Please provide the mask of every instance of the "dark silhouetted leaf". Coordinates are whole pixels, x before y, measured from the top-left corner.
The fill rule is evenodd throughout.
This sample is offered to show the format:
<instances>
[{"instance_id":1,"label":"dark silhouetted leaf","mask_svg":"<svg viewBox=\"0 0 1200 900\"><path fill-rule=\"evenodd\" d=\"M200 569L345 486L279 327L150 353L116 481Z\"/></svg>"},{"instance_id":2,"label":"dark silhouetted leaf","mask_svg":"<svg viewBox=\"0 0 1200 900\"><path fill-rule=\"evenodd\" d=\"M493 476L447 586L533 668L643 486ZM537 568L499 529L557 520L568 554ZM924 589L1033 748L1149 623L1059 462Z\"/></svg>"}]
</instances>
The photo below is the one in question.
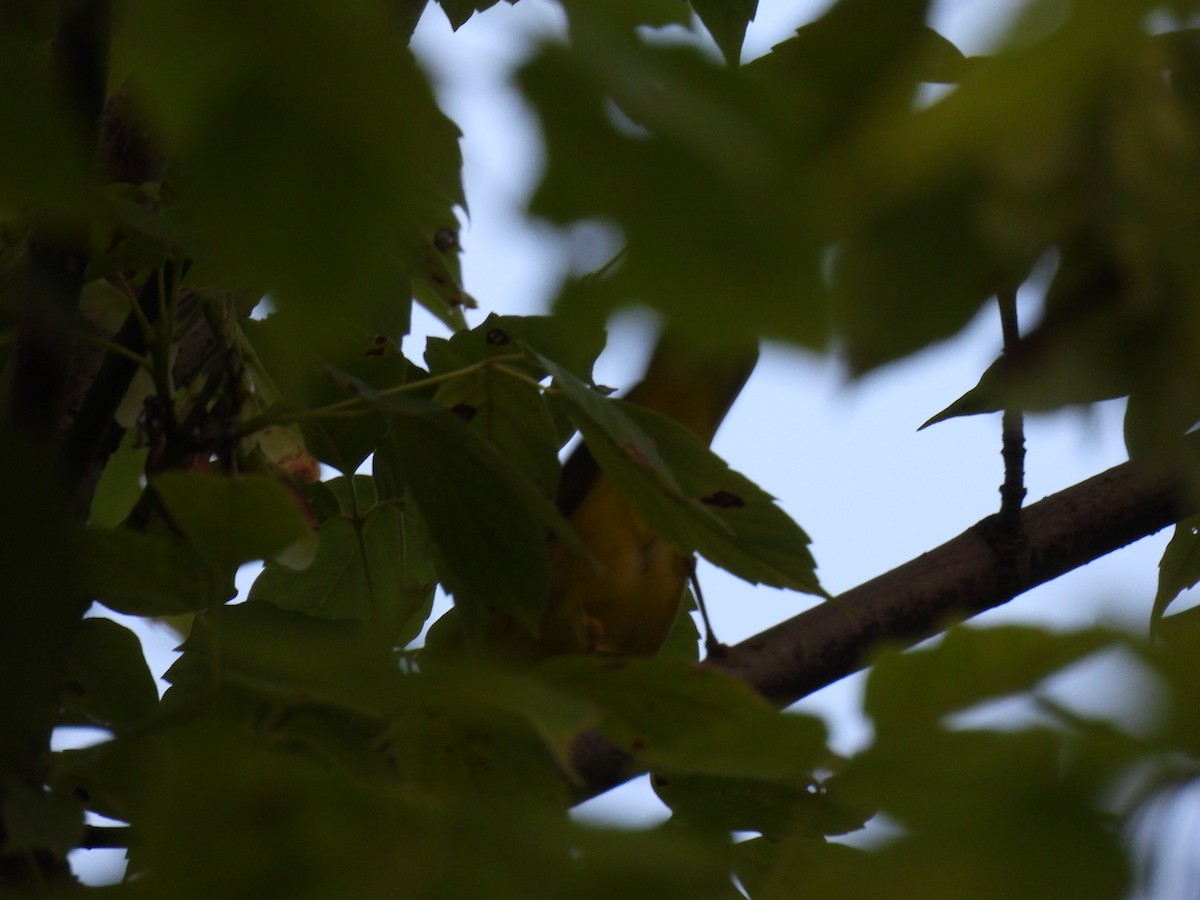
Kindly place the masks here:
<instances>
[{"instance_id":1,"label":"dark silhouetted leaf","mask_svg":"<svg viewBox=\"0 0 1200 900\"><path fill-rule=\"evenodd\" d=\"M1152 627L1156 627L1161 621L1166 610L1182 591L1192 588L1200 579L1200 517L1193 517L1176 524L1173 536L1165 549L1159 564L1158 590L1155 597L1151 618Z\"/></svg>"},{"instance_id":2,"label":"dark silhouetted leaf","mask_svg":"<svg viewBox=\"0 0 1200 900\"><path fill-rule=\"evenodd\" d=\"M73 636L64 690L64 712L67 722L105 727L122 732L145 722L158 707L158 693L142 652L141 642L130 630L108 619L88 618L80 622Z\"/></svg>"},{"instance_id":3,"label":"dark silhouetted leaf","mask_svg":"<svg viewBox=\"0 0 1200 900\"><path fill-rule=\"evenodd\" d=\"M85 582L95 598L117 612L141 616L171 616L197 611L212 603L209 583L210 573L195 551L180 542L157 536L148 536L124 529L89 529L81 535L80 560Z\"/></svg>"}]
</instances>

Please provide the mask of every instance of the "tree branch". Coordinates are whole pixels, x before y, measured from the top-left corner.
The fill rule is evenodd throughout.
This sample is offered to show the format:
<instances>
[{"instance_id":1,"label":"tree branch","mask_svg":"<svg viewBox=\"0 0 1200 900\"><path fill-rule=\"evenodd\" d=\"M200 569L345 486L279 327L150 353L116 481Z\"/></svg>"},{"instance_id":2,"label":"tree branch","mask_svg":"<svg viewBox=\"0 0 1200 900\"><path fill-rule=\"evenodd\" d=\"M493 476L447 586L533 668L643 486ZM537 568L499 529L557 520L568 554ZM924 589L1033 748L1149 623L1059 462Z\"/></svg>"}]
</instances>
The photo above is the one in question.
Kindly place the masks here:
<instances>
[{"instance_id":1,"label":"tree branch","mask_svg":"<svg viewBox=\"0 0 1200 900\"><path fill-rule=\"evenodd\" d=\"M866 666L872 653L883 644L911 645L968 618L1005 603L1028 590L1157 531L1197 511L1200 503L1186 497L1179 477L1147 475L1126 462L1023 509L1024 564L1014 570L995 538L994 516L984 520L939 547L728 649L724 655L701 664L723 670L747 683L782 708ZM624 751L591 734L577 741L573 759L590 798L639 774L641 770ZM1199 438L1185 442L1192 451L1200 447Z\"/></svg>"},{"instance_id":2,"label":"tree branch","mask_svg":"<svg viewBox=\"0 0 1200 900\"><path fill-rule=\"evenodd\" d=\"M990 520L984 520L948 542L817 607L800 614L733 647L726 658L711 663L745 681L783 707L863 667L870 653L882 642L915 643L960 621L1005 603L1024 592L1161 529L1196 511L1195 502L1185 502L1177 478L1147 476L1127 462L1024 508L1023 522L1028 563L1015 582L988 538Z\"/></svg>"},{"instance_id":3,"label":"tree branch","mask_svg":"<svg viewBox=\"0 0 1200 900\"><path fill-rule=\"evenodd\" d=\"M17 428L46 446L54 446L65 395L75 316L84 280L89 251L87 222L38 222L29 239L23 277L19 280L20 312L7 401L9 417ZM72 0L61 5L57 29L51 45L52 68L79 131L80 145L92 153L97 145L100 112L104 101L108 57L110 0Z\"/></svg>"}]
</instances>

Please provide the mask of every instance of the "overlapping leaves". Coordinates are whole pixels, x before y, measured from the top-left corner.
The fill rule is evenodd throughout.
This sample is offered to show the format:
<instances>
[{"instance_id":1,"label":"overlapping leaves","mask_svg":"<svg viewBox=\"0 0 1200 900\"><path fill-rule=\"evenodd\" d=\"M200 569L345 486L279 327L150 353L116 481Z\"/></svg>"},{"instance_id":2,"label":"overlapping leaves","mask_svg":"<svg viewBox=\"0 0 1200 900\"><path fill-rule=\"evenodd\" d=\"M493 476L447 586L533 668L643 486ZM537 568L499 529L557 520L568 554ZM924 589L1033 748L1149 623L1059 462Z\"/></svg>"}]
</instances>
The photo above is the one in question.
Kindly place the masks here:
<instances>
[{"instance_id":1,"label":"overlapping leaves","mask_svg":"<svg viewBox=\"0 0 1200 900\"><path fill-rule=\"evenodd\" d=\"M957 331L997 287L1019 281L1050 246L1060 253L1043 332L1050 359L1081 378L1051 385L1034 357L1030 394L1047 405L1092 397L1096 374L1128 380L1141 443L1164 421L1183 431L1194 411L1194 100L1192 43L1153 41L1140 32L1149 3L1079 5L988 61L967 61L924 27L926 3L844 0L762 61L737 72L688 49L640 40L633 25L685 21L685 3L567 3L574 46L547 48L520 76L546 127L550 167L534 208L560 222L588 215L616 225L629 247L609 277L571 286L555 319L497 319L428 346L426 374L395 352L415 292L450 322L461 322L450 231L460 194L455 132L389 28L388 4L127 4L115 57L178 158L166 212L173 251L187 249L202 276L273 289L277 315L245 330L279 396L250 392L262 422L302 419L312 451L344 477L303 491L271 475L156 474L154 522L146 534L94 525L61 567L52 556L72 539L19 477L5 479L12 515L4 561L10 588L54 614L83 599L72 580L78 563L88 595L136 615L197 614L161 706L129 632L91 619L71 635L63 679L51 639L7 649L9 692L65 680L64 722L108 728L114 741L57 756L47 796L5 789L8 839L22 850L77 841L81 806L132 822L139 837L129 892L317 896L731 896L730 868L751 895L1108 896L1130 877L1099 800L1132 766L1169 755L1196 772L1194 616L1175 616L1164 653L1130 645L1160 672L1175 717L1141 737L1053 708L1052 724L998 734L951 721L982 703L1024 692L1112 640L1101 631L1059 636L1027 629L956 633L937 648L879 662L866 693L877 742L847 763L829 754L819 722L779 714L741 684L677 661L558 660L524 673L432 665L424 672L396 651L419 634L438 579L476 619L496 608L535 628L547 591L546 535L572 536L554 505L559 449L575 424L621 491L670 540L751 580L819 593L805 534L760 491L669 420L605 398L588 383L597 335L574 333L624 302L650 303L712 334L770 333L816 348L836 337L860 371L906 355ZM0 115L25 119L30 144L7 148L0 188L35 210L77 209L79 164L36 53L5 56ZM674 823L646 834L616 834L569 824L565 816L575 741L592 728L657 771ZM692 3L732 64L754 2ZM872 852L831 845L823 838L858 828L880 808L905 832ZM1165 567L1158 613L1195 575L1187 524ZM245 604L226 607L238 565L265 558L268 567ZM1142 373L1146 352L1117 354L1133 323L1165 336ZM913 104L919 84L957 82L943 101ZM456 26L492 3L443 2ZM1116 296L1091 295L1115 271ZM729 829L762 835L733 848ZM354 474L373 455L374 475Z\"/></svg>"}]
</instances>

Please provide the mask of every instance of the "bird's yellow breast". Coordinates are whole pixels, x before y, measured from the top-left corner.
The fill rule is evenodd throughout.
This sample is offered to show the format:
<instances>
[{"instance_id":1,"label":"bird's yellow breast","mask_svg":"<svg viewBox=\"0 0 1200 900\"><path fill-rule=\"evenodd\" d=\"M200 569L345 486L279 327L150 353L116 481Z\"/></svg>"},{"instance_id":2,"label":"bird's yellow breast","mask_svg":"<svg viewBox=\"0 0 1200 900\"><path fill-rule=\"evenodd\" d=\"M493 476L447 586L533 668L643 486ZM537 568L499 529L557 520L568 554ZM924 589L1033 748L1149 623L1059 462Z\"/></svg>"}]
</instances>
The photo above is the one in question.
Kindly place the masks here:
<instances>
[{"instance_id":1,"label":"bird's yellow breast","mask_svg":"<svg viewBox=\"0 0 1200 900\"><path fill-rule=\"evenodd\" d=\"M551 597L542 626L542 644L553 652L602 652L652 656L662 647L678 614L688 569L686 557L647 526L607 477L600 475L570 519L592 558L583 557L554 539L551 545Z\"/></svg>"}]
</instances>

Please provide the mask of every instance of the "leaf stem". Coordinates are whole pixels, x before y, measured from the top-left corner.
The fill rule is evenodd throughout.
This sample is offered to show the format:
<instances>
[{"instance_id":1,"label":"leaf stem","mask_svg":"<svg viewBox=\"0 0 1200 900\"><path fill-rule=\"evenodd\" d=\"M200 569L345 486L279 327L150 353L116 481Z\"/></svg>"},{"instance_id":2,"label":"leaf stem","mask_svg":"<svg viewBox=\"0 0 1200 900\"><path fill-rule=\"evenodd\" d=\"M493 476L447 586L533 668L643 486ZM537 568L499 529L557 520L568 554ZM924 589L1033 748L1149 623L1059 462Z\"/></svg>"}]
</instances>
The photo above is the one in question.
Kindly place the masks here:
<instances>
[{"instance_id":1,"label":"leaf stem","mask_svg":"<svg viewBox=\"0 0 1200 900\"><path fill-rule=\"evenodd\" d=\"M104 336L80 331L78 337L103 349L108 353L114 354L123 357L149 372L153 373L152 365L146 356L140 355Z\"/></svg>"},{"instance_id":2,"label":"leaf stem","mask_svg":"<svg viewBox=\"0 0 1200 900\"><path fill-rule=\"evenodd\" d=\"M290 424L301 421L326 418L349 417L366 414L371 411L371 400L360 396L355 396L308 410L269 410L242 423L236 431L237 437L245 437L272 425ZM512 354L504 356L491 357L458 369L378 390L373 396L377 398L389 398L436 385L492 367L514 375L519 374L505 367L502 362L515 361L526 358L521 354Z\"/></svg>"}]
</instances>

